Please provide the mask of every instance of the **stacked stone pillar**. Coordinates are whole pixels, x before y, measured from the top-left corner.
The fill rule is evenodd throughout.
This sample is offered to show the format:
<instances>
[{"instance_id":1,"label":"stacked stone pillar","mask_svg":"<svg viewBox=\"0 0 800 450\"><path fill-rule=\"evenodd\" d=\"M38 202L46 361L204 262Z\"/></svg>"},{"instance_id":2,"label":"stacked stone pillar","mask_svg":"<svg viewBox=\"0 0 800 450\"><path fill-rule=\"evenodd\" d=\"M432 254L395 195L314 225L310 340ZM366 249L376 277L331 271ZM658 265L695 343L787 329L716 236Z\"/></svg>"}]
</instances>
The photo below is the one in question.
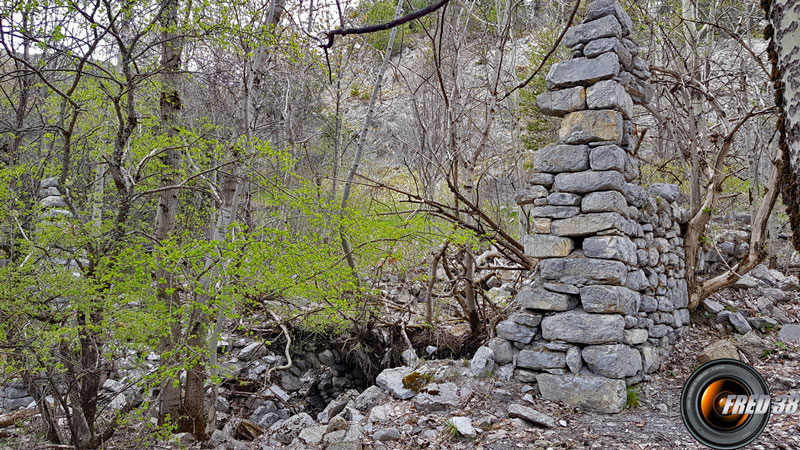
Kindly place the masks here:
<instances>
[{"instance_id":1,"label":"stacked stone pillar","mask_svg":"<svg viewBox=\"0 0 800 450\"><path fill-rule=\"evenodd\" d=\"M40 202L42 209L42 217L71 217L72 215L58 189L58 180L55 178L46 178L41 181L38 194L39 194Z\"/></svg>"},{"instance_id":2,"label":"stacked stone pillar","mask_svg":"<svg viewBox=\"0 0 800 450\"><path fill-rule=\"evenodd\" d=\"M679 193L677 186L662 184L652 186L648 192L638 184L639 172L635 154L634 105L647 103L654 92L649 84L649 65L638 56L638 47L629 37L633 22L616 0L597 0L589 5L584 22L569 29L563 42L571 51L571 59L555 64L547 75L547 91L539 96L536 104L543 113L562 118L557 143L535 151L529 188L518 196L525 254L538 261L536 271L514 298L520 310L498 325L494 354L506 354L511 347L516 378L524 382L536 382L543 398L602 412L620 412L626 404L626 386L641 381L645 373L656 371L672 343L685 331L689 318L680 224L687 216L677 204Z\"/></svg>"}]
</instances>

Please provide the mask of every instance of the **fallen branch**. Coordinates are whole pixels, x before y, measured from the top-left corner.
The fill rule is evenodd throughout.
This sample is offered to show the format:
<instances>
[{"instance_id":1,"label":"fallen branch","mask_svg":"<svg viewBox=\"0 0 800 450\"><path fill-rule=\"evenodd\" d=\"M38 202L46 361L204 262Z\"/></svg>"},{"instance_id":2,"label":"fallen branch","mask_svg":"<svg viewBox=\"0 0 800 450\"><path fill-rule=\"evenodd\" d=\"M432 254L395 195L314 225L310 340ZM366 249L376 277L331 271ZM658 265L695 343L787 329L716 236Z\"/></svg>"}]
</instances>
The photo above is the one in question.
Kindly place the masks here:
<instances>
[{"instance_id":1,"label":"fallen branch","mask_svg":"<svg viewBox=\"0 0 800 450\"><path fill-rule=\"evenodd\" d=\"M35 416L39 414L38 408L33 407L31 408L23 409L12 412L6 414L0 415L0 428L14 426L19 420L23 420Z\"/></svg>"},{"instance_id":2,"label":"fallen branch","mask_svg":"<svg viewBox=\"0 0 800 450\"><path fill-rule=\"evenodd\" d=\"M417 360L419 359L415 351L406 331L406 324L404 320L401 320L401 333L408 348L414 355L414 359Z\"/></svg>"},{"instance_id":3,"label":"fallen branch","mask_svg":"<svg viewBox=\"0 0 800 450\"><path fill-rule=\"evenodd\" d=\"M287 360L287 363L283 365L270 368L266 373L265 378L265 385L269 385L271 382L271 375L273 371L280 370L286 370L291 368L293 364L290 352L290 348L292 343L292 339L286 326L282 323L277 315L271 310L267 310L267 311L279 325L283 333L287 340L284 352Z\"/></svg>"}]
</instances>

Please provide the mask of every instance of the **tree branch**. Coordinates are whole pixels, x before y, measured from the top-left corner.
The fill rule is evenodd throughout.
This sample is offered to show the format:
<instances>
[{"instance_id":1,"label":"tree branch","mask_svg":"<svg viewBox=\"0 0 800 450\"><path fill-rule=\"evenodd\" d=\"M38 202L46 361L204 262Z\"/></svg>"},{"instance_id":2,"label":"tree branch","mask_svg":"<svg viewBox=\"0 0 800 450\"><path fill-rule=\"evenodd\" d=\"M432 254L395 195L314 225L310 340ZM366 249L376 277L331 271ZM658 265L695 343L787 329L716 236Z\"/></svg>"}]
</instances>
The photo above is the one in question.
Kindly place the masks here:
<instances>
[{"instance_id":1,"label":"tree branch","mask_svg":"<svg viewBox=\"0 0 800 450\"><path fill-rule=\"evenodd\" d=\"M566 25L554 43L552 47L542 59L534 72L525 80L507 92L499 101L503 100L517 90L525 87L535 78L544 66L548 59L554 54L573 21L581 3L581 0L576 0L575 4Z\"/></svg>"},{"instance_id":2,"label":"tree branch","mask_svg":"<svg viewBox=\"0 0 800 450\"><path fill-rule=\"evenodd\" d=\"M778 184L780 178L779 161L768 182L767 190L752 221L752 229L749 250L742 260L727 271L715 277L705 281L700 285L698 298L702 299L721 289L728 287L761 262L765 254L763 244L765 239L768 220L780 190Z\"/></svg>"},{"instance_id":3,"label":"tree branch","mask_svg":"<svg viewBox=\"0 0 800 450\"><path fill-rule=\"evenodd\" d=\"M322 39L319 39L321 43L321 47L327 49L333 47L335 36L342 36L358 34L366 34L388 30L425 16L436 11L447 4L451 0L441 0L426 7L394 20L379 24L356 28L340 28L322 33L323 37L328 41L322 44Z\"/></svg>"}]
</instances>

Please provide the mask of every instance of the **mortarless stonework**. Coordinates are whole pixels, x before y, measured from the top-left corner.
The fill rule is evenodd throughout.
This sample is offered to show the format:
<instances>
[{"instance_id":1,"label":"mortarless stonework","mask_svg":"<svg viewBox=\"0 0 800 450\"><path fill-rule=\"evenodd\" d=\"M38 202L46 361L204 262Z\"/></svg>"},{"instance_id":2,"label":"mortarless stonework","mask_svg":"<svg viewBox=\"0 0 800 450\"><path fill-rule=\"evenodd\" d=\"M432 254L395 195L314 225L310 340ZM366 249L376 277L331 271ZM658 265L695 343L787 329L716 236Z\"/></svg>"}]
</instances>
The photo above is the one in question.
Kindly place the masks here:
<instances>
[{"instance_id":1,"label":"mortarless stonework","mask_svg":"<svg viewBox=\"0 0 800 450\"><path fill-rule=\"evenodd\" d=\"M498 326L496 344L511 347L516 378L524 382L537 381L543 397L575 407L609 413L620 412L625 405L626 386L640 382L645 374L658 370L673 343L686 332L689 320L683 244L680 227L688 215L676 204L679 192L676 185L656 184L645 190L638 183L638 162L633 153L635 145L633 107L650 101L654 91L649 84L649 64L638 57L638 47L629 37L632 21L616 0L596 0L587 7L586 21L569 29L563 41L571 50L571 59L554 65L547 76L548 91L540 95L536 103L543 113L562 118L558 143L540 149L533 155L533 172L529 176L530 186L517 196L525 254L539 262L533 275L514 298L520 310ZM508 354L503 354L503 364L508 364Z\"/></svg>"}]
</instances>

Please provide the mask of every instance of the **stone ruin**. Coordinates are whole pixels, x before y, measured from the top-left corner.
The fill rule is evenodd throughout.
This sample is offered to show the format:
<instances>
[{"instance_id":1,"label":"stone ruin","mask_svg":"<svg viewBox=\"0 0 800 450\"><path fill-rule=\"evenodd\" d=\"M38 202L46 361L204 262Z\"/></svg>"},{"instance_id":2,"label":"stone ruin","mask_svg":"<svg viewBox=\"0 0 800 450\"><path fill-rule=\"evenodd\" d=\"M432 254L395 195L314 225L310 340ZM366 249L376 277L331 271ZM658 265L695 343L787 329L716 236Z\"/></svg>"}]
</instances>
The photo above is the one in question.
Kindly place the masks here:
<instances>
[{"instance_id":1,"label":"stone ruin","mask_svg":"<svg viewBox=\"0 0 800 450\"><path fill-rule=\"evenodd\" d=\"M46 178L41 181L38 192L38 197L40 201L40 218L72 217L72 215L58 189L58 180L54 178ZM0 386L0 415L22 408L27 408L35 406L35 400L28 392L26 387L20 379L5 380ZM67 259L54 257L50 260L56 264L64 265L68 264ZM61 296L52 300L54 305L63 306L66 302ZM77 266L73 267L77 271Z\"/></svg>"},{"instance_id":2,"label":"stone ruin","mask_svg":"<svg viewBox=\"0 0 800 450\"><path fill-rule=\"evenodd\" d=\"M522 382L536 382L543 398L590 410L609 413L619 412L626 406L626 386L638 383L648 374L658 370L674 342L686 333L690 319L681 228L689 216L678 204L679 191L676 185L656 184L645 190L639 183L633 106L646 104L653 95L648 64L638 56L638 46L630 38L632 21L616 0L596 0L588 6L584 22L569 29L562 42L572 51L570 59L553 65L546 78L548 91L537 97L537 105L544 114L562 118L557 143L535 151L529 187L517 196L525 254L538 261L535 270L514 298L520 310L496 326L497 337L489 343L498 364L512 364L515 378Z\"/></svg>"},{"instance_id":3,"label":"stone ruin","mask_svg":"<svg viewBox=\"0 0 800 450\"><path fill-rule=\"evenodd\" d=\"M58 180L54 177L42 179L39 186L38 195L40 201L40 205L42 209L41 214L41 218L56 218L61 217L69 218L73 215L69 210L67 205L58 188Z\"/></svg>"}]
</instances>

